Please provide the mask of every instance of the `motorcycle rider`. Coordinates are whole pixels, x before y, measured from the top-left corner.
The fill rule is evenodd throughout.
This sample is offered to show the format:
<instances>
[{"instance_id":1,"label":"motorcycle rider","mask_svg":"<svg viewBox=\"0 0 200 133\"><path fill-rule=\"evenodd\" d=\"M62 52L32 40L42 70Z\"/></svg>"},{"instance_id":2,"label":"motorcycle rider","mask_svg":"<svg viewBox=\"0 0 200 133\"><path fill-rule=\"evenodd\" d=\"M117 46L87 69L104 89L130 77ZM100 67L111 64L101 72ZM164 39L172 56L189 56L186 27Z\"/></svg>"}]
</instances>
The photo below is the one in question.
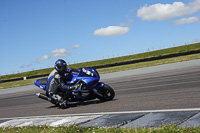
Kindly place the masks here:
<instances>
[{"instance_id":1,"label":"motorcycle rider","mask_svg":"<svg viewBox=\"0 0 200 133\"><path fill-rule=\"evenodd\" d=\"M79 88L80 85L79 84L73 85L67 85L66 83L66 79L68 75L72 72L79 72L79 69L73 68L69 69L67 68L67 64L64 60L60 59L58 59L55 63L55 69L49 74L48 79L47 86L47 90L49 90L49 94L48 92L49 97L53 98L53 99L58 101L58 105L62 108L66 108L67 106L67 101L72 91L73 90ZM57 93L56 95L56 92L59 87L63 93L64 91L65 95L64 98Z\"/></svg>"}]
</instances>

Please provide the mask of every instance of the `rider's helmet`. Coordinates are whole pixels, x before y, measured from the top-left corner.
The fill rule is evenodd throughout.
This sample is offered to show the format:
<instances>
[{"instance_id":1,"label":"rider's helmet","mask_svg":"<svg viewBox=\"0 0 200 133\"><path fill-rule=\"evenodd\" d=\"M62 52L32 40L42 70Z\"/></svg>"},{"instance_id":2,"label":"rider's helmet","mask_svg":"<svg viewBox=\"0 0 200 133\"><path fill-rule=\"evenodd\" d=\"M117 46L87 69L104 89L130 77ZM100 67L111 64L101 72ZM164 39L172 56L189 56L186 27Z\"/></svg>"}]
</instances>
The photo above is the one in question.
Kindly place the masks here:
<instances>
[{"instance_id":1,"label":"rider's helmet","mask_svg":"<svg viewBox=\"0 0 200 133\"><path fill-rule=\"evenodd\" d=\"M55 63L55 68L58 72L63 73L65 73L67 70L67 64L64 60L60 59L58 59Z\"/></svg>"}]
</instances>

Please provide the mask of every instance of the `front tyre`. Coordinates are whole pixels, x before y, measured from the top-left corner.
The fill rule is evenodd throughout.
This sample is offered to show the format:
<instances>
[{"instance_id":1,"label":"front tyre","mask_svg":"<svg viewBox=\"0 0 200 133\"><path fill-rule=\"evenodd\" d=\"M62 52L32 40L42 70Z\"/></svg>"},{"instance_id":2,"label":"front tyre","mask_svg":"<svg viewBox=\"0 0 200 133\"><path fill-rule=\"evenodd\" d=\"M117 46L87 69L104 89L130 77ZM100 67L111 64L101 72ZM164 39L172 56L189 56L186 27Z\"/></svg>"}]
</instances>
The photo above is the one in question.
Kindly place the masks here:
<instances>
[{"instance_id":1,"label":"front tyre","mask_svg":"<svg viewBox=\"0 0 200 133\"><path fill-rule=\"evenodd\" d=\"M107 101L111 100L115 97L115 93L113 89L109 86L106 84L101 88L100 89L101 93L100 91L101 95L101 96L96 97L103 101Z\"/></svg>"}]
</instances>

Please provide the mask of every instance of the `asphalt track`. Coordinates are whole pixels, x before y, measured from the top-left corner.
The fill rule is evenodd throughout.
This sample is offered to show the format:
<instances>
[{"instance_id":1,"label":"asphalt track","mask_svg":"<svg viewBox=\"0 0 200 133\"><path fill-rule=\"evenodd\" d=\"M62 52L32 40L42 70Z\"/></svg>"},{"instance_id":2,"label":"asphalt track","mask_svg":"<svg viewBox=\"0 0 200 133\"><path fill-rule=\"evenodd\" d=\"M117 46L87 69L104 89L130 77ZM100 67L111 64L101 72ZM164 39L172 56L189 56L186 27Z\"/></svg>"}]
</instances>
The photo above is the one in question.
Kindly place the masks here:
<instances>
[{"instance_id":1,"label":"asphalt track","mask_svg":"<svg viewBox=\"0 0 200 133\"><path fill-rule=\"evenodd\" d=\"M38 98L34 93L44 92L38 88L34 86L30 86L22 87L24 91L21 91L19 86L19 91L13 91L9 92L9 90L5 93L4 91L0 91L0 118L24 117L29 116L57 115L62 114L71 114L88 113L111 112L135 111L148 110L176 109L199 108L200 106L200 81L199 83L200 75L200 60L196 60L196 65L194 65L190 62L184 62L186 65L178 64L165 65L134 70L134 72L126 71L124 76L123 73L115 75L106 75L102 75L102 81L114 88L116 95L114 100L106 102L100 102L98 99L90 101L81 103L70 103L70 108L66 109L59 109L48 102ZM154 71L143 72L146 70L156 70Z\"/></svg>"}]
</instances>

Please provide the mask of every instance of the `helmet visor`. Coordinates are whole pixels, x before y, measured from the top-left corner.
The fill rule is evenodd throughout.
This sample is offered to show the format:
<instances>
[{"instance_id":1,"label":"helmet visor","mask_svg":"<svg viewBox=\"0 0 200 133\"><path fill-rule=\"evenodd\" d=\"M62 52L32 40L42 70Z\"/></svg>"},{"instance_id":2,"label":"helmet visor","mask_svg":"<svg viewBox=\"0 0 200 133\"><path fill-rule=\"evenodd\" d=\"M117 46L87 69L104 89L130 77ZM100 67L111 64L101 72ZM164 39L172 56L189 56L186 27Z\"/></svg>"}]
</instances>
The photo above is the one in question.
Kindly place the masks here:
<instances>
[{"instance_id":1,"label":"helmet visor","mask_svg":"<svg viewBox=\"0 0 200 133\"><path fill-rule=\"evenodd\" d=\"M63 72L67 70L67 69L66 65L62 65L64 66L61 66L60 71L64 71Z\"/></svg>"}]
</instances>

